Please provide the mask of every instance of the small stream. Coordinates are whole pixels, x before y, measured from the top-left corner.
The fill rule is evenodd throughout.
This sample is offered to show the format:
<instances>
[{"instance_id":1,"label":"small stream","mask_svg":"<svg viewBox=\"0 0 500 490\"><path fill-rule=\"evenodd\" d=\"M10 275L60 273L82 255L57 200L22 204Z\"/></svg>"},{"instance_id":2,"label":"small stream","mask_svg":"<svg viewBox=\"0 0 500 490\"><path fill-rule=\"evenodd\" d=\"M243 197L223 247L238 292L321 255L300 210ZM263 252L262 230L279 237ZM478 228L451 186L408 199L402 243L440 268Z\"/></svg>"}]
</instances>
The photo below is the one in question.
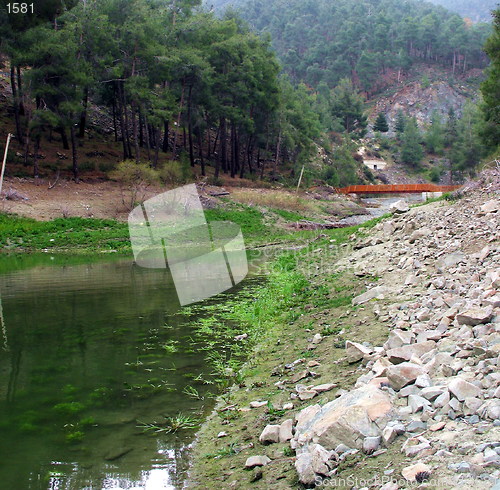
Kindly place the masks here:
<instances>
[{"instance_id":1,"label":"small stream","mask_svg":"<svg viewBox=\"0 0 500 490\"><path fill-rule=\"evenodd\" d=\"M190 445L194 436L194 430L159 435L148 432L141 425L163 421L180 413L187 416L204 417L213 406L214 384L207 384L211 371L206 362L203 342L195 340L193 323L204 313L185 315L179 305L170 275L165 270L139 268L128 258L83 263L67 258L45 254L40 257L1 257L0 265L0 487L11 490L46 489L180 489L186 477ZM244 287L256 279L243 280ZM219 295L215 301L224 301L225 295ZM227 295L234 298L235 288Z\"/></svg>"},{"instance_id":2,"label":"small stream","mask_svg":"<svg viewBox=\"0 0 500 490\"><path fill-rule=\"evenodd\" d=\"M357 225L365 222L389 212L391 204L400 200L406 200L410 205L423 202L421 194L417 194L391 195L392 196L385 195L382 197L361 197L361 203L366 207L368 214L350 216L339 221L350 226Z\"/></svg>"}]
</instances>

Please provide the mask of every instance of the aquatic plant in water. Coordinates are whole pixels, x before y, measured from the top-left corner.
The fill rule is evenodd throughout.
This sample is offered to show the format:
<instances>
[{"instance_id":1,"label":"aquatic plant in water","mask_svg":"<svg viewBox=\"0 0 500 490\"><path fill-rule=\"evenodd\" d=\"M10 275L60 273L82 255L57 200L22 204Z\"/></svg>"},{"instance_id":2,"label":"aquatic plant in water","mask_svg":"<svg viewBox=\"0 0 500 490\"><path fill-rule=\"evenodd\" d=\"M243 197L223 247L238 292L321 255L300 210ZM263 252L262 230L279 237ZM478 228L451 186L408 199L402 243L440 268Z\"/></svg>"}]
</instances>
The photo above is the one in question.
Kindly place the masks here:
<instances>
[{"instance_id":1,"label":"aquatic plant in water","mask_svg":"<svg viewBox=\"0 0 500 490\"><path fill-rule=\"evenodd\" d=\"M173 433L182 430L192 430L198 428L200 425L200 419L192 416L180 413L172 417L165 417L165 421L161 423L154 422L152 423L145 423L138 421L138 427L143 428L145 432L166 433L164 434Z\"/></svg>"}]
</instances>

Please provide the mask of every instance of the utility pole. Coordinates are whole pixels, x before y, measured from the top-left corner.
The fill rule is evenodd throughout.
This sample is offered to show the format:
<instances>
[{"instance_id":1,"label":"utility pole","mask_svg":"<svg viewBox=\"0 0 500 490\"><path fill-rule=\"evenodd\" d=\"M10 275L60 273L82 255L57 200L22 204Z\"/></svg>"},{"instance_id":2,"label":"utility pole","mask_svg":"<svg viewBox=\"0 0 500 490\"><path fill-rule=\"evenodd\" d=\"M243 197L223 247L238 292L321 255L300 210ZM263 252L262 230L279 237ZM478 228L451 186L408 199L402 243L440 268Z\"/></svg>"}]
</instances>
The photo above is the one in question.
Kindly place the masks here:
<instances>
[{"instance_id":1,"label":"utility pole","mask_svg":"<svg viewBox=\"0 0 500 490\"><path fill-rule=\"evenodd\" d=\"M8 150L8 149L12 135L11 133L8 133L5 149L4 154L2 167L0 177L0 196L1 194L2 189L4 174Z\"/></svg>"},{"instance_id":2,"label":"utility pole","mask_svg":"<svg viewBox=\"0 0 500 490\"><path fill-rule=\"evenodd\" d=\"M303 175L304 170L304 166L306 165L303 165L301 170L299 178L297 187L296 192L300 191L299 190L299 186L300 187Z\"/></svg>"}]
</instances>

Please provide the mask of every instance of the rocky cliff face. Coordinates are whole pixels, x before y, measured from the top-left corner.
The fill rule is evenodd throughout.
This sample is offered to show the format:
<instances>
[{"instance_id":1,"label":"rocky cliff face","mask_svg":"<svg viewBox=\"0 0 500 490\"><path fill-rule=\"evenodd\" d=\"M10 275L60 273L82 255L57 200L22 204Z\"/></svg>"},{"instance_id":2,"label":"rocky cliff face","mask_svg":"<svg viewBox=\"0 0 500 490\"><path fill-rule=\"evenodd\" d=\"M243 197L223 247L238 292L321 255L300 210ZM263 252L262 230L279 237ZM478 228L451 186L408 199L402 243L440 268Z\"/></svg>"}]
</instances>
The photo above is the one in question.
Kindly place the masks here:
<instances>
[{"instance_id":1,"label":"rocky cliff face","mask_svg":"<svg viewBox=\"0 0 500 490\"><path fill-rule=\"evenodd\" d=\"M464 84L459 83L452 87L447 81L441 80L426 84L420 81L416 81L401 85L393 95L379 99L375 105L373 111L374 116L380 112L385 113L389 123L391 130L393 130L398 111L402 110L404 114L416 118L420 126L430 123L433 113L436 111L441 115L443 120L447 118L448 113L450 109L454 110L457 117L461 117L462 109L467 100L473 99L477 96L471 89Z\"/></svg>"}]
</instances>

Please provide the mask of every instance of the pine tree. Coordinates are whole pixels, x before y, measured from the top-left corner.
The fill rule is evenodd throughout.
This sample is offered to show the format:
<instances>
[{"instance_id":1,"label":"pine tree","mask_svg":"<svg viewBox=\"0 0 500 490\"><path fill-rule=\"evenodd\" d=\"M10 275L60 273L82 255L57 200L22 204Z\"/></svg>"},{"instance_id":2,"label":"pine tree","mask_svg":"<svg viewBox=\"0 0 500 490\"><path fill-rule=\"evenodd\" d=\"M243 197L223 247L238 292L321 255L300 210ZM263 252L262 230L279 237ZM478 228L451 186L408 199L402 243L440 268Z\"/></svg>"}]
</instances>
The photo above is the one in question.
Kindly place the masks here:
<instances>
[{"instance_id":1,"label":"pine tree","mask_svg":"<svg viewBox=\"0 0 500 490\"><path fill-rule=\"evenodd\" d=\"M396 118L395 127L396 132L400 135L404 132L405 128L406 120L405 116L402 110L400 109L397 114Z\"/></svg>"},{"instance_id":2,"label":"pine tree","mask_svg":"<svg viewBox=\"0 0 500 490\"><path fill-rule=\"evenodd\" d=\"M491 64L488 70L488 77L481 86L481 90L484 101L481 108L483 113L485 123L483 128L481 128L481 136L485 144L493 149L500 145L500 107L499 103L500 97L500 8L493 12L494 22L494 32L488 39L485 45L485 50L491 60Z\"/></svg>"},{"instance_id":3,"label":"pine tree","mask_svg":"<svg viewBox=\"0 0 500 490\"><path fill-rule=\"evenodd\" d=\"M451 147L457 139L457 121L454 109L451 106L448 113L448 118L446 123L445 132L445 143L447 147Z\"/></svg>"},{"instance_id":4,"label":"pine tree","mask_svg":"<svg viewBox=\"0 0 500 490\"><path fill-rule=\"evenodd\" d=\"M378 115L373 128L374 131L382 132L384 133L389 131L389 127L384 113L380 112Z\"/></svg>"},{"instance_id":5,"label":"pine tree","mask_svg":"<svg viewBox=\"0 0 500 490\"><path fill-rule=\"evenodd\" d=\"M481 114L478 106L469 101L464 105L462 117L457 121L457 139L451 150L451 157L453 168L461 172L474 173L475 167L479 164L481 159L484 155L485 150L484 146L481 142L478 134L481 123Z\"/></svg>"},{"instance_id":6,"label":"pine tree","mask_svg":"<svg viewBox=\"0 0 500 490\"><path fill-rule=\"evenodd\" d=\"M406 123L404 132L402 136L401 157L402 162L416 167L421 161L424 154L422 146L420 142L421 138L420 132L415 118L411 118Z\"/></svg>"},{"instance_id":7,"label":"pine tree","mask_svg":"<svg viewBox=\"0 0 500 490\"><path fill-rule=\"evenodd\" d=\"M439 114L435 111L432 115L431 125L428 130L425 136L425 143L428 149L431 153L440 154L442 153L444 145L444 133L443 128Z\"/></svg>"},{"instance_id":8,"label":"pine tree","mask_svg":"<svg viewBox=\"0 0 500 490\"><path fill-rule=\"evenodd\" d=\"M364 112L364 102L363 98L357 91L349 79L344 79L340 81L339 85L332 90L332 104L331 111L334 124L336 123L339 130L354 135L362 136L366 133L367 118Z\"/></svg>"}]
</instances>

